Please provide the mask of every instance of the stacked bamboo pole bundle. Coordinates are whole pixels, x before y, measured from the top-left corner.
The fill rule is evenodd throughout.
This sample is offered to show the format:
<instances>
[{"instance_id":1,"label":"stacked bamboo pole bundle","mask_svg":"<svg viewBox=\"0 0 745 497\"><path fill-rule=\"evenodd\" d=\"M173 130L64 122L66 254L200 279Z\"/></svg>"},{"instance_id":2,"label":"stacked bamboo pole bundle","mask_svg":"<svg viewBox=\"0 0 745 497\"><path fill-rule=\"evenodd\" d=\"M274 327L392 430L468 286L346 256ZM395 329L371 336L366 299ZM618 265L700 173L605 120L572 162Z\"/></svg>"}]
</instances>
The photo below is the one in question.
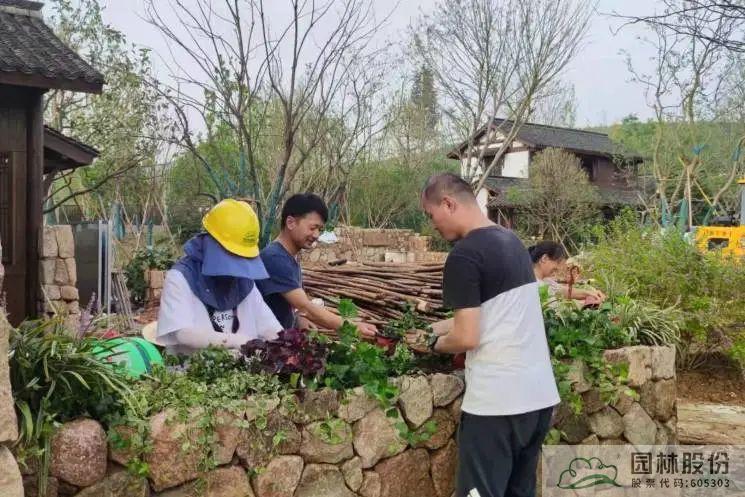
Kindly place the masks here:
<instances>
[{"instance_id":1,"label":"stacked bamboo pole bundle","mask_svg":"<svg viewBox=\"0 0 745 497\"><path fill-rule=\"evenodd\" d=\"M367 262L340 266L320 265L308 266L303 269L303 281L305 289L309 296L323 299L325 304L334 313L340 299L351 299L357 304L359 317L373 324L384 324L392 319L402 318L408 305L413 306L424 319L431 322L443 319L445 313L442 307L442 291L441 284L443 267L443 263L401 264Z\"/></svg>"}]
</instances>

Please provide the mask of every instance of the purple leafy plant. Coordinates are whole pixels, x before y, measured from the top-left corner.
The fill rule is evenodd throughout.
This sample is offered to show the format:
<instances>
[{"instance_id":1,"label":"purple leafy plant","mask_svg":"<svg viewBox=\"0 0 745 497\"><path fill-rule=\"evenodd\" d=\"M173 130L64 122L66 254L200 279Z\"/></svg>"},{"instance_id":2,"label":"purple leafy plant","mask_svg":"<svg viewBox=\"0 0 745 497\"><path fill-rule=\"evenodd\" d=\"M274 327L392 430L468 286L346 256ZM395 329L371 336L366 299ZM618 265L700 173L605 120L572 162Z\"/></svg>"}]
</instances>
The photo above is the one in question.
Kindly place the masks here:
<instances>
[{"instance_id":1,"label":"purple leafy plant","mask_svg":"<svg viewBox=\"0 0 745 497\"><path fill-rule=\"evenodd\" d=\"M277 339L270 341L257 339L249 341L241 347L242 353L248 358L258 358L261 369L270 373L284 375L299 374L303 377L321 376L325 371L328 350L326 344L310 337L307 332L296 329L288 329L279 332Z\"/></svg>"}]
</instances>

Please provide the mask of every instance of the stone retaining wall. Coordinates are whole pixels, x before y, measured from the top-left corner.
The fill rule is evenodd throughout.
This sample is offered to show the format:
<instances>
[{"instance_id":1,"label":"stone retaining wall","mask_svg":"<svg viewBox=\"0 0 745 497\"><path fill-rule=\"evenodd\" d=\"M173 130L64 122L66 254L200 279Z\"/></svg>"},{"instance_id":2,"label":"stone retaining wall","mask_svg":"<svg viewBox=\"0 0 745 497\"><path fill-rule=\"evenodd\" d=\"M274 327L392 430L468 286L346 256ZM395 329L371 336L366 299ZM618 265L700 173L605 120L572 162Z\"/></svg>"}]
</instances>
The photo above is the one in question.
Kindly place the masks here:
<instances>
[{"instance_id":1,"label":"stone retaining wall","mask_svg":"<svg viewBox=\"0 0 745 497\"><path fill-rule=\"evenodd\" d=\"M2 306L2 299L0 299L0 496L7 497L24 497L21 475L17 464L8 446L18 438L17 422L11 388L8 361L8 347L11 328L6 318L5 310ZM0 288L2 288L4 273L4 266L0 263ZM2 245L0 239L0 261L2 260Z\"/></svg>"},{"instance_id":2,"label":"stone retaining wall","mask_svg":"<svg viewBox=\"0 0 745 497\"><path fill-rule=\"evenodd\" d=\"M195 442L205 434L193 417L181 423L174 412L164 411L150 418L149 437L152 448L144 457L149 467L148 480L130 475L123 468L132 457L130 450L110 446L107 453L106 436L97 421L84 419L64 424L53 438L51 473L54 480L51 486L77 497L107 496L112 497L149 496L180 497L201 495L215 497L450 497L454 490L456 455L455 435L464 383L460 376L452 373L396 378L401 393L395 404L399 418L389 418L376 401L357 388L343 395L328 389L309 392L289 403L268 399L248 398L246 412L241 416L226 412L219 414L212 448L218 468L200 475L199 464L205 449ZM428 421L435 421L436 431L430 439L412 446L402 439L394 425L402 420L415 432L421 432ZM116 430L124 440L133 432L126 427ZM203 494L199 494L195 479L201 476ZM266 420L266 425L257 423L258 416ZM193 444L184 451L186 441Z\"/></svg>"},{"instance_id":3,"label":"stone retaining wall","mask_svg":"<svg viewBox=\"0 0 745 497\"><path fill-rule=\"evenodd\" d=\"M362 262L439 262L444 261L445 253L435 252L430 252L430 237L420 235L411 230L405 229L368 229L352 227L340 227L334 230L339 240L336 244L326 245L319 242L313 250L301 252L301 262L305 263L328 262L340 259Z\"/></svg>"},{"instance_id":4,"label":"stone retaining wall","mask_svg":"<svg viewBox=\"0 0 745 497\"><path fill-rule=\"evenodd\" d=\"M39 296L39 310L42 315L50 316L60 314L67 316L69 329L78 329L80 317L79 295L77 287L77 268L75 258L75 248L72 227L68 225L56 225L54 226L44 226L41 247L40 272L40 283L42 287Z\"/></svg>"},{"instance_id":5,"label":"stone retaining wall","mask_svg":"<svg viewBox=\"0 0 745 497\"><path fill-rule=\"evenodd\" d=\"M587 368L581 364L573 364L571 376L574 390L582 396L582 412L577 415L564 403L554 410L552 426L562 431L562 443L575 444L616 444L631 443L637 445L654 445L677 444L677 422L675 364L675 347L659 347L635 346L605 351L605 360L610 363L628 363L628 387L635 393L629 396L623 387L616 395L616 400L610 403L604 402L600 393L587 379Z\"/></svg>"},{"instance_id":6,"label":"stone retaining wall","mask_svg":"<svg viewBox=\"0 0 745 497\"><path fill-rule=\"evenodd\" d=\"M51 487L57 496L98 497L181 497L202 495L213 497L452 497L458 453L455 438L464 385L460 374L435 374L394 379L402 394L394 401L399 418L388 418L377 402L358 388L343 394L328 389L306 393L288 404L272 398L247 398L245 412L237 415L226 412L219 414L210 444L218 468L203 474L198 467L205 450L195 443L206 434L197 421L198 408L180 422L174 412L164 411L150 418L149 426L150 451L143 456L149 467L149 479L133 476L123 468L132 458L131 450L107 444L106 434L95 420L79 420L63 425L52 440ZM582 364L573 367L573 388L583 396L583 412L576 416L564 404L555 409L553 426L563 431L564 444L663 444L676 442L675 355L673 347L633 347L607 351L604 358L611 363L629 363L629 385L638 395L638 400L623 393L610 404L606 403L590 381ZM429 440L411 445L399 437L394 424L402 418L414 432L423 430L428 421L435 421L436 431ZM116 431L123 440L135 433L133 428L121 427ZM33 477L27 479L27 496L32 494Z\"/></svg>"}]
</instances>

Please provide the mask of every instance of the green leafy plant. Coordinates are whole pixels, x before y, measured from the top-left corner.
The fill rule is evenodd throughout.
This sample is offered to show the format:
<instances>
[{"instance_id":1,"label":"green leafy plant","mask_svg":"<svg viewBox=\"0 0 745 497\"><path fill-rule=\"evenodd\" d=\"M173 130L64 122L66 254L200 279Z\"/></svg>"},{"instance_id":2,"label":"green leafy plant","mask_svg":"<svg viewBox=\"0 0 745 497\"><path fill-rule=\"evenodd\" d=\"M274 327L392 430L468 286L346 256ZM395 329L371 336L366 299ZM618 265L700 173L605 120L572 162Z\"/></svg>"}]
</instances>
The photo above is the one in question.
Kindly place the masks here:
<instances>
[{"instance_id":1,"label":"green leafy plant","mask_svg":"<svg viewBox=\"0 0 745 497\"><path fill-rule=\"evenodd\" d=\"M389 417L399 418L398 410L393 406L393 400L399 395L399 389L390 381L389 376L406 374L414 368L411 353L400 343L391 357L387 356L384 349L360 339L358 329L347 320L356 316L356 308L351 301L341 300L339 307L340 314L345 320L339 331L339 341L329 343L329 355L323 383L328 387L341 390L362 386L368 395L376 399ZM400 436L407 440L417 436L409 430L405 422L399 421L396 425Z\"/></svg>"},{"instance_id":2,"label":"green leafy plant","mask_svg":"<svg viewBox=\"0 0 745 497\"><path fill-rule=\"evenodd\" d=\"M701 254L693 244L675 229L661 230L639 226L633 214L627 212L606 226L597 228L595 236L598 241L587 250L586 259L589 272L609 294L625 295L639 302L652 304L663 310L666 320L679 323L680 337L678 344L679 366L691 368L696 367L702 351L723 350L745 366L745 356L737 352L745 349L745 308L742 304L745 281L745 265L710 254Z\"/></svg>"},{"instance_id":3,"label":"green leafy plant","mask_svg":"<svg viewBox=\"0 0 745 497\"><path fill-rule=\"evenodd\" d=\"M662 308L650 302L634 299L628 296L618 296L614 299L613 314L618 320L618 325L628 332L632 341L647 345L677 345L680 340L680 330L683 323L683 315L676 306Z\"/></svg>"},{"instance_id":4,"label":"green leafy plant","mask_svg":"<svg viewBox=\"0 0 745 497\"><path fill-rule=\"evenodd\" d=\"M141 475L148 472L144 457L150 449L148 428L150 416L165 411L170 413L174 421L188 423L198 428L199 436L195 436L192 430L186 430L181 441L181 451L197 450L201 455L198 465L201 471L208 471L216 466L214 455L216 431L223 413L231 413L241 417L248 407L247 396L285 398L291 390L275 375L250 373L234 359L229 351L211 347L191 358L194 362L167 357L165 362L174 366L156 366L151 375L133 386L133 408L112 418L109 437L118 448L128 448L134 456L126 466L131 472ZM267 429L264 402L256 402L252 406L258 412L254 423L260 429ZM282 441L283 433L274 433L272 441L276 446ZM121 437L118 430L123 426L127 426L127 437ZM249 427L246 421L237 421L239 427Z\"/></svg>"},{"instance_id":5,"label":"green leafy plant","mask_svg":"<svg viewBox=\"0 0 745 497\"><path fill-rule=\"evenodd\" d=\"M613 305L607 302L597 309L581 309L571 302L549 304L544 295L544 317L554 373L561 399L570 405L574 412L578 414L582 408L582 398L572 389L572 383L569 377L572 363L583 362L588 368L591 382L599 391L603 400L609 402L615 400L619 388L626 381L627 369L624 365L609 365L603 358L603 350L634 344L632 336L618 323L618 319L612 313Z\"/></svg>"},{"instance_id":6,"label":"green leafy plant","mask_svg":"<svg viewBox=\"0 0 745 497\"><path fill-rule=\"evenodd\" d=\"M69 330L65 330L60 320L27 321L11 332L9 354L11 384L20 423L20 434L17 450L22 459L28 457L39 461L39 488L41 493L46 492L51 437L57 424L81 416L88 416L105 421L111 413L121 412L127 409L136 410L132 392L126 373L117 366L108 364L97 359L96 354L106 350L105 342L89 337L75 338Z\"/></svg>"},{"instance_id":7,"label":"green leafy plant","mask_svg":"<svg viewBox=\"0 0 745 497\"><path fill-rule=\"evenodd\" d=\"M223 347L214 346L210 346L193 353L184 363L187 367L187 374L191 379L209 384L214 382L226 376L229 372L237 370L245 369L243 362L235 357L229 350Z\"/></svg>"},{"instance_id":8,"label":"green leafy plant","mask_svg":"<svg viewBox=\"0 0 745 497\"><path fill-rule=\"evenodd\" d=\"M170 268L174 260L169 250L158 248L151 249L141 249L136 252L124 268L124 272L126 277L127 287L133 301L138 304L143 304L146 297L147 284L145 280L145 272L148 270L165 270Z\"/></svg>"},{"instance_id":9,"label":"green leafy plant","mask_svg":"<svg viewBox=\"0 0 745 497\"><path fill-rule=\"evenodd\" d=\"M431 331L431 327L428 321L424 320L417 312L415 306L407 302L403 316L397 319L392 320L385 324L380 331L381 335L388 338L402 339L408 331L418 329Z\"/></svg>"}]
</instances>

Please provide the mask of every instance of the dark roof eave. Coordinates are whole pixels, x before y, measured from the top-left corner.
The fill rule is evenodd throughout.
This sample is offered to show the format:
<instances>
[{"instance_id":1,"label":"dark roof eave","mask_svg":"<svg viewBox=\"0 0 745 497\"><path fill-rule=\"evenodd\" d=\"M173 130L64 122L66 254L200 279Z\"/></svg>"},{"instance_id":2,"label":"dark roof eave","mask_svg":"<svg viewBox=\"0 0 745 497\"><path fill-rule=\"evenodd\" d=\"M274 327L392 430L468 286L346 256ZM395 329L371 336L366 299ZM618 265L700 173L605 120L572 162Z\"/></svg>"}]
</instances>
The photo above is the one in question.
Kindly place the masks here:
<instances>
[{"instance_id":1,"label":"dark roof eave","mask_svg":"<svg viewBox=\"0 0 745 497\"><path fill-rule=\"evenodd\" d=\"M620 157L625 161L635 164L644 162L646 158L637 155L625 154L622 153L612 154L602 152L578 149L563 147L558 147L573 154L588 155L613 159ZM450 151L447 156L449 159L461 160L460 151L462 147L458 147ZM523 140L519 140L532 149L538 150L549 147L536 145ZM494 154L490 154L492 157Z\"/></svg>"},{"instance_id":2,"label":"dark roof eave","mask_svg":"<svg viewBox=\"0 0 745 497\"><path fill-rule=\"evenodd\" d=\"M92 82L81 79L49 78L41 75L16 72L0 71L0 84L5 84L18 86L33 87L44 89L53 89L74 91L78 91L88 93L101 94L103 86L103 81L99 82Z\"/></svg>"},{"instance_id":3,"label":"dark roof eave","mask_svg":"<svg viewBox=\"0 0 745 497\"><path fill-rule=\"evenodd\" d=\"M92 164L95 159L99 156L99 151L92 147L62 133L45 125L44 134L44 150L45 160L44 173L46 174L83 167Z\"/></svg>"}]
</instances>

